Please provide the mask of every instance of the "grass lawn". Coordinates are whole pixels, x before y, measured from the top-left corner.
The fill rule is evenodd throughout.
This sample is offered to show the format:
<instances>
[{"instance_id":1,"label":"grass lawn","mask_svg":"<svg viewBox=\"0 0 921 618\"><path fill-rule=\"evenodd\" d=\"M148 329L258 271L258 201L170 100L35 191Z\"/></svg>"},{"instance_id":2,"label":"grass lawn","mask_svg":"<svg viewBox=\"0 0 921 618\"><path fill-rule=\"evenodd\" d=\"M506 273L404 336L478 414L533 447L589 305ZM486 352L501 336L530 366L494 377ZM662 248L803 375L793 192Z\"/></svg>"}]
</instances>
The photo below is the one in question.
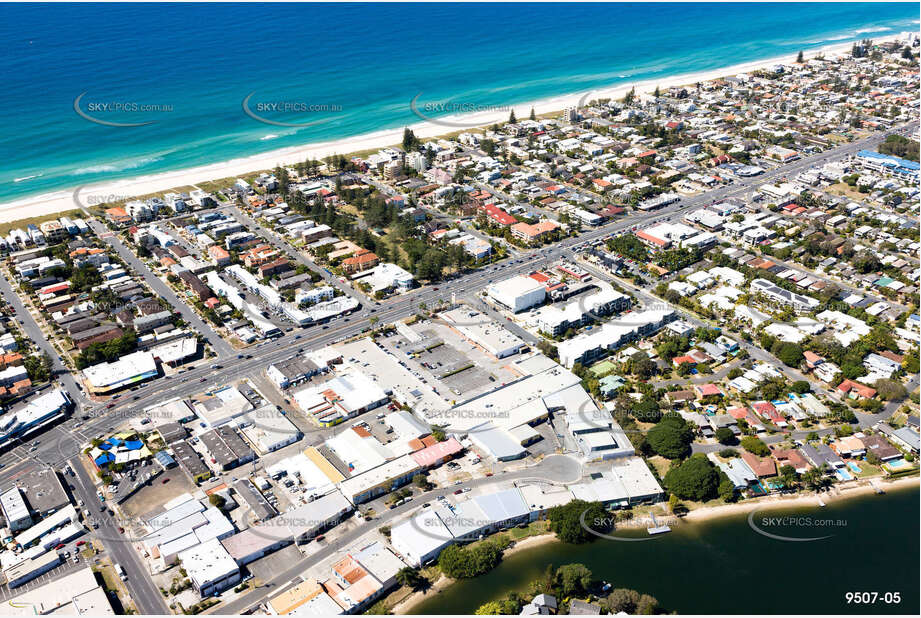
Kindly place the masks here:
<instances>
[{"instance_id":1,"label":"grass lawn","mask_svg":"<svg viewBox=\"0 0 921 618\"><path fill-rule=\"evenodd\" d=\"M881 468L873 465L865 461L857 461L858 466L861 468L861 472L857 476L861 478L872 476L879 476L882 472Z\"/></svg>"},{"instance_id":2,"label":"grass lawn","mask_svg":"<svg viewBox=\"0 0 921 618\"><path fill-rule=\"evenodd\" d=\"M832 194L841 195L858 202L864 199L866 195L859 192L856 187L852 187L845 183L839 182L828 187L827 191Z\"/></svg>"},{"instance_id":3,"label":"grass lawn","mask_svg":"<svg viewBox=\"0 0 921 618\"><path fill-rule=\"evenodd\" d=\"M660 477L660 478L664 478L670 466L670 461L667 459L658 455L651 457L648 460L655 468Z\"/></svg>"}]
</instances>

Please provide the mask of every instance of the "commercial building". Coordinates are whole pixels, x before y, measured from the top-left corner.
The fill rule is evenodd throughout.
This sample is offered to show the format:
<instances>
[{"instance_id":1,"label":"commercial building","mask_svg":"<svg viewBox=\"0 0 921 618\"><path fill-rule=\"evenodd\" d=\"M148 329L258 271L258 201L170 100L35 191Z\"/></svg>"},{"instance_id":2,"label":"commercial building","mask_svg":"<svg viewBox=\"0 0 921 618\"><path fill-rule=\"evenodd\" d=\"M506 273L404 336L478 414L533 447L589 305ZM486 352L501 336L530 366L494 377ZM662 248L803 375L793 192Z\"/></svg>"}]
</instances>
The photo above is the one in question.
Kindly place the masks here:
<instances>
[{"instance_id":1,"label":"commercial building","mask_svg":"<svg viewBox=\"0 0 921 618\"><path fill-rule=\"evenodd\" d=\"M0 494L0 507L7 527L13 532L28 529L32 524L32 519L24 498L20 489L14 486Z\"/></svg>"},{"instance_id":2,"label":"commercial building","mask_svg":"<svg viewBox=\"0 0 921 618\"><path fill-rule=\"evenodd\" d=\"M320 369L313 361L301 356L296 356L291 358L273 363L266 369L266 374L278 387L283 389L308 379L319 373Z\"/></svg>"},{"instance_id":3,"label":"commercial building","mask_svg":"<svg viewBox=\"0 0 921 618\"><path fill-rule=\"evenodd\" d=\"M35 557L24 560L3 572L9 588L15 588L24 584L50 571L61 563L61 556L55 551L48 551Z\"/></svg>"},{"instance_id":4,"label":"commercial building","mask_svg":"<svg viewBox=\"0 0 921 618\"><path fill-rule=\"evenodd\" d=\"M328 427L385 404L390 400L388 394L366 375L358 371L348 371L322 384L296 392L293 397L301 409L321 426Z\"/></svg>"},{"instance_id":5,"label":"commercial building","mask_svg":"<svg viewBox=\"0 0 921 618\"><path fill-rule=\"evenodd\" d=\"M238 421L243 434L260 456L289 445L301 439L303 435L295 425L277 410L274 405L266 405L242 415Z\"/></svg>"},{"instance_id":6,"label":"commercial building","mask_svg":"<svg viewBox=\"0 0 921 618\"><path fill-rule=\"evenodd\" d=\"M89 391L94 394L107 394L134 385L159 375L155 359L150 352L140 351L124 356L118 360L110 363L101 363L84 369L83 374Z\"/></svg>"},{"instance_id":7,"label":"commercial building","mask_svg":"<svg viewBox=\"0 0 921 618\"><path fill-rule=\"evenodd\" d=\"M375 467L343 481L339 485L339 489L346 498L353 504L357 505L394 490L410 482L413 476L423 469L409 453Z\"/></svg>"},{"instance_id":8,"label":"commercial building","mask_svg":"<svg viewBox=\"0 0 921 618\"><path fill-rule=\"evenodd\" d=\"M503 358L517 353L526 343L521 339L496 323L488 316L466 306L461 307L440 313L441 317L467 338L490 354L498 358Z\"/></svg>"},{"instance_id":9,"label":"commercial building","mask_svg":"<svg viewBox=\"0 0 921 618\"><path fill-rule=\"evenodd\" d=\"M488 295L496 302L515 313L522 311L543 302L546 297L546 290L544 285L527 276L517 275L491 285L487 289Z\"/></svg>"},{"instance_id":10,"label":"commercial building","mask_svg":"<svg viewBox=\"0 0 921 618\"><path fill-rule=\"evenodd\" d=\"M280 615L332 616L343 613L342 607L333 600L316 580L308 579L285 591L269 599L267 609L270 614Z\"/></svg>"},{"instance_id":11,"label":"commercial building","mask_svg":"<svg viewBox=\"0 0 921 618\"><path fill-rule=\"evenodd\" d=\"M203 598L214 595L235 585L240 581L240 573L238 565L223 546L219 540L215 538L183 552L179 555L179 559L194 587Z\"/></svg>"},{"instance_id":12,"label":"commercial building","mask_svg":"<svg viewBox=\"0 0 921 618\"><path fill-rule=\"evenodd\" d=\"M229 470L249 462L255 458L255 454L232 428L225 425L201 434L199 438L202 444L210 456L214 465L221 471Z\"/></svg>"},{"instance_id":13,"label":"commercial building","mask_svg":"<svg viewBox=\"0 0 921 618\"><path fill-rule=\"evenodd\" d=\"M33 588L7 601L4 608L4 615L9 616L63 615L85 615L89 616L116 615L104 589L97 583L95 574L90 567L86 566L41 586Z\"/></svg>"}]
</instances>

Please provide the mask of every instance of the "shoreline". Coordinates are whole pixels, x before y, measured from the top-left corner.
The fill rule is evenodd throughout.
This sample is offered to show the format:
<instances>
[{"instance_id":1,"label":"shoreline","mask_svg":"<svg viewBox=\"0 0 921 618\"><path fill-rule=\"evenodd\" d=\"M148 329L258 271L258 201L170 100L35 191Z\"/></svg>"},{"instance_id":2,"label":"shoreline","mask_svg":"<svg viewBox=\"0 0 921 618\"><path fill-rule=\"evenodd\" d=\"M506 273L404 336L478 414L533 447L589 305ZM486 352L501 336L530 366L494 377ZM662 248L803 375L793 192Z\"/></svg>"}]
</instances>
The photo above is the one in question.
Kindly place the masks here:
<instances>
[{"instance_id":1,"label":"shoreline","mask_svg":"<svg viewBox=\"0 0 921 618\"><path fill-rule=\"evenodd\" d=\"M768 496L737 503L706 507L691 511L680 519L684 522L702 523L763 509L775 509L779 507L795 508L818 505L819 494L811 492L805 495L779 496ZM415 606L454 584L456 581L441 574L429 590L413 592L390 610L393 615L408 615ZM820 495L824 503L829 504L876 493L874 486L868 482L855 486L838 489L837 493L827 493ZM522 539L503 553L502 560L520 552L556 541L555 533L547 533ZM902 490L921 484L921 477L914 476L900 478L893 481L878 481L885 492ZM629 521L617 525L629 529L645 528L647 523L630 525Z\"/></svg>"},{"instance_id":2,"label":"shoreline","mask_svg":"<svg viewBox=\"0 0 921 618\"><path fill-rule=\"evenodd\" d=\"M290 147L195 167L118 180L89 183L7 202L0 204L0 223L7 223L26 218L44 216L86 206L75 199L74 195L78 189L85 195L94 193L100 196L119 197L108 201L121 201L185 186L271 169L279 165L289 165L309 159L320 159L335 154L345 155L366 150L374 150L398 144L402 140L403 126L345 138ZM536 114L553 114L587 100L602 98L621 98L634 87L638 94L651 92L657 87L665 89L752 71L776 64L794 64L797 55L793 53L764 59L733 64L720 68L599 87L591 90L555 96L535 101L507 105L523 119L532 107ZM421 139L429 139L464 130L475 131L496 122L506 121L507 113L503 112L482 112L445 116L407 126ZM804 51L804 59L819 57L840 57L849 53L853 40ZM873 39L880 43L898 39L902 33L895 33ZM468 126L451 127L452 122Z\"/></svg>"},{"instance_id":3,"label":"shoreline","mask_svg":"<svg viewBox=\"0 0 921 618\"><path fill-rule=\"evenodd\" d=\"M426 600L432 596L454 584L456 580L450 578L440 573L429 590L413 592L390 609L393 615L410 614L413 607ZM516 553L555 541L555 534L547 531L547 533L528 537L516 542L513 546L505 550L502 556L502 561Z\"/></svg>"},{"instance_id":4,"label":"shoreline","mask_svg":"<svg viewBox=\"0 0 921 618\"><path fill-rule=\"evenodd\" d=\"M832 486L838 491L819 494L812 492L787 496L766 496L737 503L699 508L691 511L680 520L690 522L705 522L762 509L775 509L780 507L791 508L814 506L818 508L818 500L821 498L825 505L845 501L851 498L874 494L876 488L868 482L841 489L839 485ZM897 479L893 481L878 481L879 485L886 492L906 489L912 485L918 486L921 481L921 476L911 476Z\"/></svg>"}]
</instances>

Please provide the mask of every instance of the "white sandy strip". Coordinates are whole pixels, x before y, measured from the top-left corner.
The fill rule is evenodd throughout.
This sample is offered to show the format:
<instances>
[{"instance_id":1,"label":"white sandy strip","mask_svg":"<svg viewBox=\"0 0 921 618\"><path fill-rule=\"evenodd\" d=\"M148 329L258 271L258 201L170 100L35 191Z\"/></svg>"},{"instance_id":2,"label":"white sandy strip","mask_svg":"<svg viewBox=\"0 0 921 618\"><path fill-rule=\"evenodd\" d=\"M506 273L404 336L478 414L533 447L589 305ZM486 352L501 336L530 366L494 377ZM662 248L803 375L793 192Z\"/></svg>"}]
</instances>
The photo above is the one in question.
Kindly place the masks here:
<instances>
[{"instance_id":1,"label":"white sandy strip","mask_svg":"<svg viewBox=\"0 0 921 618\"><path fill-rule=\"evenodd\" d=\"M93 197L119 196L109 201L119 201L166 190L273 168L278 165L290 165L309 159L320 159L335 154L347 154L359 151L387 147L401 142L403 131L402 127L337 140L275 150L270 152L192 168L94 184L22 199L0 205L0 223L61 212L104 201ZM526 117L532 107L539 114L550 113L594 99L623 97L631 88L636 88L637 93L652 92L657 86L663 89L673 86L693 84L725 76L748 72L777 64L795 63L795 54L750 62L702 72L658 78L551 98L531 103L513 105L519 118ZM438 123L424 121L410 126L417 137L428 138L456 131L466 127L484 126L508 119L508 112L486 111L438 118ZM809 58L822 54L827 57L850 53L852 42L825 46L804 54ZM873 38L877 43L898 39L901 35ZM79 190L79 201L74 198L74 190ZM455 128L450 123L464 125Z\"/></svg>"}]
</instances>

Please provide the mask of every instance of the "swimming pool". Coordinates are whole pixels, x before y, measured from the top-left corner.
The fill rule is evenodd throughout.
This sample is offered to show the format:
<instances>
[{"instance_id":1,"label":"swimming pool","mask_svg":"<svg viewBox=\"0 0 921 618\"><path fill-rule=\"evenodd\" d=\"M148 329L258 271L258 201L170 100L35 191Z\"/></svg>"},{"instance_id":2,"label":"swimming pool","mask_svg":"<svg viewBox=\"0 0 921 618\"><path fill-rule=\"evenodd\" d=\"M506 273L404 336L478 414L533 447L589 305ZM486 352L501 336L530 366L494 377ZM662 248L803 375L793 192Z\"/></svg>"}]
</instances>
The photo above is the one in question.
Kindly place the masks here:
<instances>
[{"instance_id":1,"label":"swimming pool","mask_svg":"<svg viewBox=\"0 0 921 618\"><path fill-rule=\"evenodd\" d=\"M908 463L902 458L901 457L885 462L891 469L897 469L908 466Z\"/></svg>"},{"instance_id":2,"label":"swimming pool","mask_svg":"<svg viewBox=\"0 0 921 618\"><path fill-rule=\"evenodd\" d=\"M862 470L859 465L854 462L848 462L847 465L854 473L859 474L863 471Z\"/></svg>"},{"instance_id":3,"label":"swimming pool","mask_svg":"<svg viewBox=\"0 0 921 618\"><path fill-rule=\"evenodd\" d=\"M839 468L835 470L836 476L843 481L853 480L853 476L844 468Z\"/></svg>"}]
</instances>

